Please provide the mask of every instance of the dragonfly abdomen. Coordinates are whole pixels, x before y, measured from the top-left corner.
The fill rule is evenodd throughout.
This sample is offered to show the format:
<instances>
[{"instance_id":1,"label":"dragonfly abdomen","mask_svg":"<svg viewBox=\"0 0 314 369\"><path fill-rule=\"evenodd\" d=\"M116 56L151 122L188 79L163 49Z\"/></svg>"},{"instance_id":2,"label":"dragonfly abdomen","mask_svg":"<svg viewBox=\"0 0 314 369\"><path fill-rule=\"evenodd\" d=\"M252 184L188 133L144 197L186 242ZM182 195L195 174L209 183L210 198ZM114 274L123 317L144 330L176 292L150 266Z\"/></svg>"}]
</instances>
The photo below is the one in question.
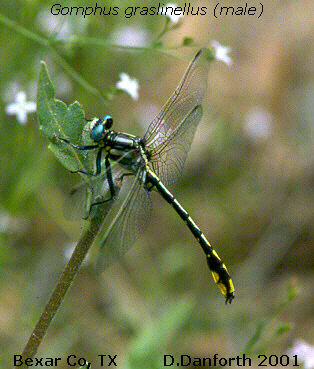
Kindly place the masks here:
<instances>
[{"instance_id":1,"label":"dragonfly abdomen","mask_svg":"<svg viewBox=\"0 0 314 369\"><path fill-rule=\"evenodd\" d=\"M208 266L211 271L214 280L220 290L225 297L227 302L231 303L231 302L234 297L234 288L233 283L226 267L216 252L212 247L202 232L184 208L180 204L154 173L147 171L147 180L161 195L175 210L181 218L187 225L193 235L197 240L202 248L206 256Z\"/></svg>"}]
</instances>

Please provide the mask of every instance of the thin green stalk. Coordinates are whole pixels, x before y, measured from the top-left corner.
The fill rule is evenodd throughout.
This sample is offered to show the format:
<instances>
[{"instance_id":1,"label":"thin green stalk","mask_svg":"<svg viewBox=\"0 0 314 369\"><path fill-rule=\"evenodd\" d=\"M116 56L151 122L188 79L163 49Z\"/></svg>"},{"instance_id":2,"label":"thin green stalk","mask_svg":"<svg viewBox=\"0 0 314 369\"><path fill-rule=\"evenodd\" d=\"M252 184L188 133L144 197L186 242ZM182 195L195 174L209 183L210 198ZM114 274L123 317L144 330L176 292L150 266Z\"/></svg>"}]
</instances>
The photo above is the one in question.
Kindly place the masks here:
<instances>
[{"instance_id":1,"label":"thin green stalk","mask_svg":"<svg viewBox=\"0 0 314 369\"><path fill-rule=\"evenodd\" d=\"M168 26L170 22L169 18L167 16L166 18L163 29L161 31L157 36L155 40L155 42L158 42L169 30Z\"/></svg>"},{"instance_id":2,"label":"thin green stalk","mask_svg":"<svg viewBox=\"0 0 314 369\"><path fill-rule=\"evenodd\" d=\"M137 46L117 44L107 39L91 37L84 37L80 36L79 38L71 38L67 40L65 39L55 39L51 42L54 44L68 44L74 46L100 46L103 48L114 48L132 50L136 51L140 51L151 50L151 46L145 47L147 46Z\"/></svg>"},{"instance_id":3,"label":"thin green stalk","mask_svg":"<svg viewBox=\"0 0 314 369\"><path fill-rule=\"evenodd\" d=\"M0 23L1 23L17 33L29 39L30 39L43 46L49 46L49 41L45 38L27 29L19 24L15 21L13 21L4 15L0 13Z\"/></svg>"},{"instance_id":4,"label":"thin green stalk","mask_svg":"<svg viewBox=\"0 0 314 369\"><path fill-rule=\"evenodd\" d=\"M47 331L49 326L56 314L67 292L79 270L82 263L97 234L110 207L108 207L107 211L100 216L92 219L89 224L89 225L82 234L72 255L59 280L34 329L23 351L22 355L23 359L34 357ZM26 368L25 364L24 364L18 368Z\"/></svg>"},{"instance_id":5,"label":"thin green stalk","mask_svg":"<svg viewBox=\"0 0 314 369\"><path fill-rule=\"evenodd\" d=\"M150 45L146 46L140 46L124 45L115 43L107 39L96 38L92 37L82 37L74 39L64 40L66 39L56 39L52 41L53 45L57 44L77 46L93 46L111 49L119 49L133 51L149 51L153 50L157 52L175 57L178 57L171 51L177 49L177 47L156 47L157 42L159 39L159 35Z\"/></svg>"},{"instance_id":6,"label":"thin green stalk","mask_svg":"<svg viewBox=\"0 0 314 369\"><path fill-rule=\"evenodd\" d=\"M48 48L51 52L56 61L73 79L75 81L90 93L93 95L98 97L105 101L104 97L99 90L95 88L90 84L72 68L69 64L58 52L53 45L57 42L41 36L32 31L29 30L8 18L4 15L0 13L0 23L14 31L19 34L27 38L32 40L37 43Z\"/></svg>"},{"instance_id":7,"label":"thin green stalk","mask_svg":"<svg viewBox=\"0 0 314 369\"><path fill-rule=\"evenodd\" d=\"M70 65L57 51L54 47L50 45L49 48L53 55L56 61L72 78L75 81L80 85L87 91L93 95L100 98L105 101L104 97L99 90L94 87L89 83L73 69Z\"/></svg>"}]
</instances>

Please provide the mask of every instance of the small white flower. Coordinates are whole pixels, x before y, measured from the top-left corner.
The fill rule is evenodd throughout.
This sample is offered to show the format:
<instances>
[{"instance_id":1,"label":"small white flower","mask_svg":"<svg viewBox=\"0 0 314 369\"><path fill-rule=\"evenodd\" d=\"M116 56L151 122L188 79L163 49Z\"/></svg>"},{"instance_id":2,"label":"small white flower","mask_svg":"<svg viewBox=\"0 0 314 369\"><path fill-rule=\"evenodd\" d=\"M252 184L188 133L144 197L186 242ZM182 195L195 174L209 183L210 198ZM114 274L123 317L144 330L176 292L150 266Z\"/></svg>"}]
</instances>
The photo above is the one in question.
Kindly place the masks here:
<instances>
[{"instance_id":1,"label":"small white flower","mask_svg":"<svg viewBox=\"0 0 314 369\"><path fill-rule=\"evenodd\" d=\"M247 113L244 122L243 128L245 133L254 143L258 143L263 142L271 135L272 127L272 116L268 110L263 107L257 106L250 109Z\"/></svg>"},{"instance_id":2,"label":"small white flower","mask_svg":"<svg viewBox=\"0 0 314 369\"><path fill-rule=\"evenodd\" d=\"M292 357L297 354L299 361L303 361L303 365L305 369L313 369L314 367L314 346L313 346L309 344L305 341L301 339L297 339L299 340L295 340L293 347L288 350L287 353L288 356Z\"/></svg>"},{"instance_id":3,"label":"small white flower","mask_svg":"<svg viewBox=\"0 0 314 369\"><path fill-rule=\"evenodd\" d=\"M27 114L35 111L36 109L36 102L26 101L26 96L25 92L21 91L17 93L15 102L6 106L5 110L7 114L11 115L15 114L17 116L17 120L22 124L25 124L27 119Z\"/></svg>"},{"instance_id":4,"label":"small white flower","mask_svg":"<svg viewBox=\"0 0 314 369\"><path fill-rule=\"evenodd\" d=\"M147 32L143 29L135 26L126 26L115 30L111 35L111 40L116 43L122 45L126 46L143 47L147 45L148 43L148 36Z\"/></svg>"},{"instance_id":5,"label":"small white flower","mask_svg":"<svg viewBox=\"0 0 314 369\"><path fill-rule=\"evenodd\" d=\"M180 15L173 14L174 9L178 7L178 5L173 3L169 3L164 6L166 7L162 7L162 14L167 16L170 20L171 22L175 24L178 23L179 19L185 16L182 14L178 14ZM170 8L172 9L169 9Z\"/></svg>"},{"instance_id":6,"label":"small white flower","mask_svg":"<svg viewBox=\"0 0 314 369\"><path fill-rule=\"evenodd\" d=\"M228 55L227 55L230 51L231 53L231 48L227 46L223 46L218 42L214 40L214 41L211 42L212 47L213 47L215 52L215 56L216 60L219 60L223 62L229 66L231 66L233 62L230 56Z\"/></svg>"},{"instance_id":7,"label":"small white flower","mask_svg":"<svg viewBox=\"0 0 314 369\"><path fill-rule=\"evenodd\" d=\"M139 85L136 79L132 79L129 75L125 73L121 73L120 75L120 79L117 83L116 86L118 89L123 90L129 94L133 99L133 100L137 100L138 98L138 93Z\"/></svg>"}]
</instances>

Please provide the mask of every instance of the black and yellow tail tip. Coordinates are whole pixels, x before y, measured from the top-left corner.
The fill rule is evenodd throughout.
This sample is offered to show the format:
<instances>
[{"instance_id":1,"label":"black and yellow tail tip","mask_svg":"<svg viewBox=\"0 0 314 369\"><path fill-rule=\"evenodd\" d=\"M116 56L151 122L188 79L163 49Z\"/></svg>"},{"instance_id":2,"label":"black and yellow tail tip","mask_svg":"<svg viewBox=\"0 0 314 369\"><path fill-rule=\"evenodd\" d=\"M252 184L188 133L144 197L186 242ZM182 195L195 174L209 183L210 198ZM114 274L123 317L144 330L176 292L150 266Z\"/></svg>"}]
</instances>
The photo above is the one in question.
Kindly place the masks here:
<instances>
[{"instance_id":1,"label":"black and yellow tail tip","mask_svg":"<svg viewBox=\"0 0 314 369\"><path fill-rule=\"evenodd\" d=\"M216 283L221 292L225 297L226 299L225 303L231 303L234 298L234 291L235 291L233 283L230 277L226 280L222 281L220 275L216 272L213 271L211 272L215 283ZM227 272L227 268L225 267L224 268Z\"/></svg>"},{"instance_id":2,"label":"black and yellow tail tip","mask_svg":"<svg viewBox=\"0 0 314 369\"><path fill-rule=\"evenodd\" d=\"M207 254L207 261L208 265L213 277L214 281L226 299L226 304L231 303L234 298L234 291L235 291L233 283L226 266L222 261L215 250L211 248L210 244L208 243L211 252Z\"/></svg>"}]
</instances>

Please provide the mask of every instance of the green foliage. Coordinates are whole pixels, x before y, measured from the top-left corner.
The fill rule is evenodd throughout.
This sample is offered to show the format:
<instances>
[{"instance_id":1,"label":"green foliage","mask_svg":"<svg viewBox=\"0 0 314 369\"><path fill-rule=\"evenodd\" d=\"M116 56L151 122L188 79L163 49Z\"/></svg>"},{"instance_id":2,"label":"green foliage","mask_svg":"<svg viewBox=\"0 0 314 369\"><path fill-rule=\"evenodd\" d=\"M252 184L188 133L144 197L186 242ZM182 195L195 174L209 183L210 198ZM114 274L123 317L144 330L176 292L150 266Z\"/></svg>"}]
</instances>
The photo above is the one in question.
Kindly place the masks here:
<instances>
[{"instance_id":1,"label":"green foliage","mask_svg":"<svg viewBox=\"0 0 314 369\"><path fill-rule=\"evenodd\" d=\"M55 99L55 93L54 88L47 71L46 64L42 61L38 86L37 103L37 112L40 124L40 129L44 136L50 141L49 148L63 165L69 170L74 172L78 170L88 172L92 171L93 165L93 155L85 151L80 151L60 139L65 139L77 145L91 144L93 142L89 138L83 111L80 104L77 102L72 103L68 108L64 102Z\"/></svg>"}]
</instances>

